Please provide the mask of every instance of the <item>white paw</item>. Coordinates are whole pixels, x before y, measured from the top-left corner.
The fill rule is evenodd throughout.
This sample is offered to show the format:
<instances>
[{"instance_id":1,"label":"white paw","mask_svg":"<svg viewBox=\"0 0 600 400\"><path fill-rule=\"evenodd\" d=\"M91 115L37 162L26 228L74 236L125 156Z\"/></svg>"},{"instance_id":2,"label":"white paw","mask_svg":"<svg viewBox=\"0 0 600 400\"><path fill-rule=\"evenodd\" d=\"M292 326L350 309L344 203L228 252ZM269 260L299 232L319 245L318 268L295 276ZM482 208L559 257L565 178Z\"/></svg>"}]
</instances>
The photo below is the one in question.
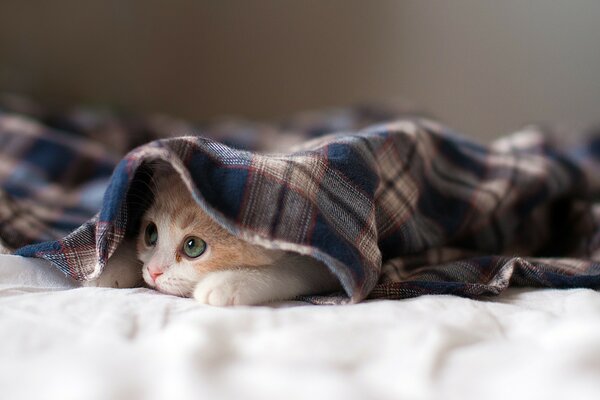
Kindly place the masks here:
<instances>
[{"instance_id":1,"label":"white paw","mask_svg":"<svg viewBox=\"0 0 600 400\"><path fill-rule=\"evenodd\" d=\"M117 250L113 256L108 261L99 277L95 280L82 282L82 286L89 287L129 288L140 286L142 279L142 272L141 263L136 259L132 242L125 241Z\"/></svg>"},{"instance_id":2,"label":"white paw","mask_svg":"<svg viewBox=\"0 0 600 400\"><path fill-rule=\"evenodd\" d=\"M121 280L119 275L115 271L109 270L104 270L97 279L89 281L85 281L81 282L81 286L86 287L98 287L117 288L121 287L119 281Z\"/></svg>"},{"instance_id":3,"label":"white paw","mask_svg":"<svg viewBox=\"0 0 600 400\"><path fill-rule=\"evenodd\" d=\"M261 300L252 284L251 274L246 271L234 270L226 270L208 273L197 285L194 291L193 297L202 304L217 306L250 305L260 303Z\"/></svg>"},{"instance_id":4,"label":"white paw","mask_svg":"<svg viewBox=\"0 0 600 400\"><path fill-rule=\"evenodd\" d=\"M127 268L122 268L118 269L108 264L98 278L94 280L81 282L81 285L85 287L96 287L119 288L126 288L135 287L140 285L141 272L141 268L139 265L127 266Z\"/></svg>"}]
</instances>

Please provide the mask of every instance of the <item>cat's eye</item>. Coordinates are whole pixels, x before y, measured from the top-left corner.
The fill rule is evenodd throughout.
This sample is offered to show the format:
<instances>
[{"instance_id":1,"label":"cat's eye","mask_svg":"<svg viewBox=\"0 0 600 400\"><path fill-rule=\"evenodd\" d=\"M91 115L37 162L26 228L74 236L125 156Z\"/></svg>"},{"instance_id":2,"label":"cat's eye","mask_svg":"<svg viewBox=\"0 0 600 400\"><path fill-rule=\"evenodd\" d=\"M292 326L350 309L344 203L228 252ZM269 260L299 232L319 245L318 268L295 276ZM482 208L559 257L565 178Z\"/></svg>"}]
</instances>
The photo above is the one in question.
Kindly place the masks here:
<instances>
[{"instance_id":1,"label":"cat's eye","mask_svg":"<svg viewBox=\"0 0 600 400\"><path fill-rule=\"evenodd\" d=\"M183 243L183 249L182 247L183 252L187 257L192 258L196 258L203 254L206 250L207 246L206 242L198 237L190 236L185 239Z\"/></svg>"},{"instance_id":2,"label":"cat's eye","mask_svg":"<svg viewBox=\"0 0 600 400\"><path fill-rule=\"evenodd\" d=\"M144 238L145 242L146 245L151 247L156 245L158 238L158 233L156 225L152 222L151 222L146 226Z\"/></svg>"}]
</instances>

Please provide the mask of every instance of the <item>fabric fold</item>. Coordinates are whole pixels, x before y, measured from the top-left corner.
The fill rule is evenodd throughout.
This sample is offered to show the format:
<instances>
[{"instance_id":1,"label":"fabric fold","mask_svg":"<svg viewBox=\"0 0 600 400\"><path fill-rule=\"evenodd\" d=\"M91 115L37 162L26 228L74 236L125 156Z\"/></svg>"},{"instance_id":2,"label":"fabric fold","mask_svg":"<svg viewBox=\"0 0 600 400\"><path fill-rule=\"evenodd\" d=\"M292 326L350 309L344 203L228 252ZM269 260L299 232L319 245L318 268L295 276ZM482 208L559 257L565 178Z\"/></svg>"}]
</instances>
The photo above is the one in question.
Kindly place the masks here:
<instances>
[{"instance_id":1,"label":"fabric fold","mask_svg":"<svg viewBox=\"0 0 600 400\"><path fill-rule=\"evenodd\" d=\"M126 236L136 235L140 217L152 198L146 184L157 162L175 168L199 205L216 221L238 237L263 246L303 253L324 262L342 283L346 296L312 297L313 303L357 302L367 298L405 298L434 292L471 296L496 295L510 285L549 287L600 287L599 240L599 216L597 202L600 150L593 140L576 151L554 145L543 130L532 126L487 146L480 145L427 118L403 116L393 121L349 131L318 136L304 142L299 141L287 151L265 152L237 149L205 136L183 136L151 141L127 153L114 169L105 189L99 212L63 237L51 237L43 228L29 233L27 224L10 223L11 231L0 228L0 238L11 244L12 232L30 243L15 252L21 256L46 258L62 271L78 280L94 279ZM42 197L28 194L26 182L18 186L5 175L2 179L3 196L12 198L0 203L0 217L9 219L4 209L11 203L34 203ZM21 139L3 129L0 136L5 145L17 148ZM42 188L60 193L64 185L58 180ZM60 214L55 212L49 222L60 221ZM45 162L54 163L50 149ZM4 118L15 118L0 114L0 129ZM78 183L89 183L91 176ZM76 199L84 199L83 190Z\"/></svg>"}]
</instances>

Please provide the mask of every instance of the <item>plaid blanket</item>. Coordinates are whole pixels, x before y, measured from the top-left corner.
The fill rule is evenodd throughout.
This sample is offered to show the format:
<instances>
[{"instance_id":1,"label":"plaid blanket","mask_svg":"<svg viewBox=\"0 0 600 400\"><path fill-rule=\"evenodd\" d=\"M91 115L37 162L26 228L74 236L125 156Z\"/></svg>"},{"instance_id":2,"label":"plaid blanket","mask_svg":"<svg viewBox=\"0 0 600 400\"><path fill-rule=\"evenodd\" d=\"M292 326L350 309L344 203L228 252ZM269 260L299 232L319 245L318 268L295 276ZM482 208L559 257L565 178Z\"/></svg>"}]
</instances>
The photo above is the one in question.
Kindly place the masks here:
<instances>
[{"instance_id":1,"label":"plaid blanket","mask_svg":"<svg viewBox=\"0 0 600 400\"><path fill-rule=\"evenodd\" d=\"M106 262L125 237L135 235L146 205L133 200L149 196L146 184L151 175L151 163L160 160L169 164L179 173L202 208L229 231L250 242L309 255L323 261L341 281L345 294L308 298L315 303L357 302L366 298L401 298L436 293L476 296L498 294L511 284L544 287L600 287L600 207L594 203L600 193L600 139L593 137L580 147L567 147L554 143L546 129L532 126L484 147L430 119L408 114L397 108L360 107L306 114L270 125L237 120L196 126L161 115L143 119L81 109L56 115L17 99L4 99L0 104L0 237L3 244L23 256L44 258L77 281L97 278Z\"/></svg>"}]
</instances>

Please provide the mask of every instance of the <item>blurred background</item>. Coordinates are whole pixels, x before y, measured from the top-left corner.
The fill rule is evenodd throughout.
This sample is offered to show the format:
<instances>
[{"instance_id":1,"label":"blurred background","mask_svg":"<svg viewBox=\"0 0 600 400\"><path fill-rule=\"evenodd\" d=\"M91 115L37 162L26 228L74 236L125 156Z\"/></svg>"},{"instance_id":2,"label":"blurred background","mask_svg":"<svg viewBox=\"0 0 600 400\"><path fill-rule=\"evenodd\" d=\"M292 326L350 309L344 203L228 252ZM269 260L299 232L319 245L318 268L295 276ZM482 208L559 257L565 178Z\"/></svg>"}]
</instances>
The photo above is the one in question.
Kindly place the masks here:
<instances>
[{"instance_id":1,"label":"blurred background","mask_svg":"<svg viewBox=\"0 0 600 400\"><path fill-rule=\"evenodd\" d=\"M82 103L113 105L137 112L163 112L198 121L227 113L265 120L300 110L403 97L426 109L456 129L489 140L529 122L588 124L600 121L600 1L551 2L543 0L482 1L478 0L431 1L281 0L232 1L136 0L57 1L3 0L0 4L0 90L25 94L53 107Z\"/></svg>"}]
</instances>

